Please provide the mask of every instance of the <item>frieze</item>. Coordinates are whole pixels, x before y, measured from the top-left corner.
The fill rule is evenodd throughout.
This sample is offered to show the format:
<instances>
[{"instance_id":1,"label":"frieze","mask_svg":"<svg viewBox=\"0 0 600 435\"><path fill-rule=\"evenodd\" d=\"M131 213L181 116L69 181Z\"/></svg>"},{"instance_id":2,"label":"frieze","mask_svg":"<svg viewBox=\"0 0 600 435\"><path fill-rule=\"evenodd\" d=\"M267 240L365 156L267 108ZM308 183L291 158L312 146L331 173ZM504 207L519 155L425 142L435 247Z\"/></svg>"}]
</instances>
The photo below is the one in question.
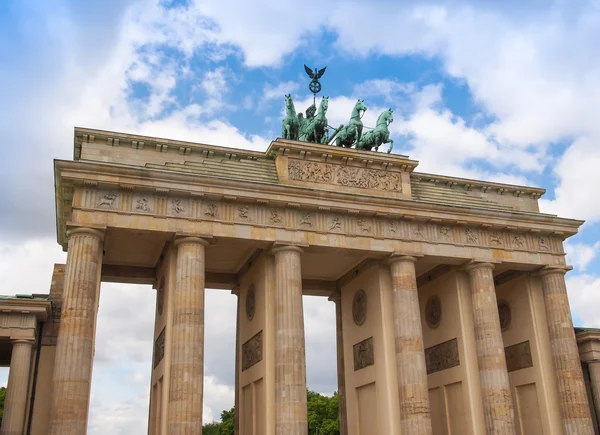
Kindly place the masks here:
<instances>
[{"instance_id":1,"label":"frieze","mask_svg":"<svg viewBox=\"0 0 600 435\"><path fill-rule=\"evenodd\" d=\"M519 233L509 230L489 229L465 225L460 223L454 225L437 221L421 222L408 219L398 219L351 213L346 215L322 209L313 211L304 209L296 210L285 209L268 204L248 204L234 199L222 201L196 197L192 199L173 196L160 192L154 194L141 192L132 194L127 210L122 210L122 199L118 191L104 190L92 190L88 188L82 206L103 211L114 211L138 214L151 214L157 217L169 217L199 220L215 221L285 228L289 229L346 235L407 240L446 244L466 245L487 248L534 252L563 254L561 239L553 236L531 233Z\"/></svg>"},{"instance_id":2,"label":"frieze","mask_svg":"<svg viewBox=\"0 0 600 435\"><path fill-rule=\"evenodd\" d=\"M374 359L373 336L358 343L353 346L354 364L354 371L357 371L369 366L374 365Z\"/></svg>"},{"instance_id":3,"label":"frieze","mask_svg":"<svg viewBox=\"0 0 600 435\"><path fill-rule=\"evenodd\" d=\"M434 373L451 368L461 365L460 364L457 341L455 337L454 339L447 341L425 349L426 366L428 375Z\"/></svg>"},{"instance_id":4,"label":"frieze","mask_svg":"<svg viewBox=\"0 0 600 435\"><path fill-rule=\"evenodd\" d=\"M530 341L525 341L505 348L505 353L507 368L508 372L519 370L530 367L533 367L532 354L531 356Z\"/></svg>"},{"instance_id":5,"label":"frieze","mask_svg":"<svg viewBox=\"0 0 600 435\"><path fill-rule=\"evenodd\" d=\"M263 350L262 346L263 342L262 335L262 330L242 345L242 371L245 371L259 362L263 360Z\"/></svg>"},{"instance_id":6,"label":"frieze","mask_svg":"<svg viewBox=\"0 0 600 435\"><path fill-rule=\"evenodd\" d=\"M164 357L165 351L165 336L166 326L161 332L155 341L154 348L154 356L153 367L156 368Z\"/></svg>"},{"instance_id":7,"label":"frieze","mask_svg":"<svg viewBox=\"0 0 600 435\"><path fill-rule=\"evenodd\" d=\"M402 193L402 178L400 173L371 169L347 166L340 166L327 163L290 159L288 166L288 176L291 180L312 182L317 183L336 184L353 188L371 189L397 192Z\"/></svg>"}]
</instances>

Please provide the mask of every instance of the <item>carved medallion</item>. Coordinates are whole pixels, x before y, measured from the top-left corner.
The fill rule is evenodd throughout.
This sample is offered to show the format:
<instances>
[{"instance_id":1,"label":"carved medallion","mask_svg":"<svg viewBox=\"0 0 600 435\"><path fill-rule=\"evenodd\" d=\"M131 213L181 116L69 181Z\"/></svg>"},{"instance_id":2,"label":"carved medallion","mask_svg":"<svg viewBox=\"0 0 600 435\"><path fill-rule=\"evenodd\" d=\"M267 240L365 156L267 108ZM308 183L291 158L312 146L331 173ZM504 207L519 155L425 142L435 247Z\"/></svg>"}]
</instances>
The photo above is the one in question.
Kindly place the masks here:
<instances>
[{"instance_id":1,"label":"carved medallion","mask_svg":"<svg viewBox=\"0 0 600 435\"><path fill-rule=\"evenodd\" d=\"M425 349L425 353L427 374L431 374L440 371L455 367L460 364L459 357L457 339L453 339Z\"/></svg>"},{"instance_id":2,"label":"carved medallion","mask_svg":"<svg viewBox=\"0 0 600 435\"><path fill-rule=\"evenodd\" d=\"M164 292L165 282L165 278L164 275L161 279L160 283L157 290L157 311L159 316L162 315L164 304Z\"/></svg>"},{"instance_id":3,"label":"carved medallion","mask_svg":"<svg viewBox=\"0 0 600 435\"><path fill-rule=\"evenodd\" d=\"M440 325L442 316L442 309L441 302L440 298L436 295L429 297L426 303L425 311L425 315L426 321L429 327L433 329L437 328Z\"/></svg>"},{"instance_id":4,"label":"carved medallion","mask_svg":"<svg viewBox=\"0 0 600 435\"><path fill-rule=\"evenodd\" d=\"M164 357L165 351L165 332L166 328L165 326L155 341L154 348L154 357L153 366L155 369Z\"/></svg>"},{"instance_id":5,"label":"carved medallion","mask_svg":"<svg viewBox=\"0 0 600 435\"><path fill-rule=\"evenodd\" d=\"M360 370L368 366L374 365L374 357L373 340L373 336L358 343L353 346L354 362L354 371Z\"/></svg>"},{"instance_id":6,"label":"carved medallion","mask_svg":"<svg viewBox=\"0 0 600 435\"><path fill-rule=\"evenodd\" d=\"M504 333L509 327L511 322L511 311L509 303L505 300L498 300L498 311L501 329Z\"/></svg>"},{"instance_id":7,"label":"carved medallion","mask_svg":"<svg viewBox=\"0 0 600 435\"><path fill-rule=\"evenodd\" d=\"M353 319L356 325L360 326L363 325L366 319L367 311L367 300L366 293L362 290L358 290L354 296L352 307Z\"/></svg>"},{"instance_id":8,"label":"carved medallion","mask_svg":"<svg viewBox=\"0 0 600 435\"><path fill-rule=\"evenodd\" d=\"M529 341L525 341L505 348L505 354L507 367L507 371L510 372L534 366L533 365L531 350Z\"/></svg>"},{"instance_id":9,"label":"carved medallion","mask_svg":"<svg viewBox=\"0 0 600 435\"><path fill-rule=\"evenodd\" d=\"M242 345L242 371L244 371L263 360L262 340L262 330Z\"/></svg>"},{"instance_id":10,"label":"carved medallion","mask_svg":"<svg viewBox=\"0 0 600 435\"><path fill-rule=\"evenodd\" d=\"M255 314L255 297L256 299L255 291L255 287L253 283L248 290L247 294L246 295L246 307L245 305L247 320L252 321Z\"/></svg>"}]
</instances>

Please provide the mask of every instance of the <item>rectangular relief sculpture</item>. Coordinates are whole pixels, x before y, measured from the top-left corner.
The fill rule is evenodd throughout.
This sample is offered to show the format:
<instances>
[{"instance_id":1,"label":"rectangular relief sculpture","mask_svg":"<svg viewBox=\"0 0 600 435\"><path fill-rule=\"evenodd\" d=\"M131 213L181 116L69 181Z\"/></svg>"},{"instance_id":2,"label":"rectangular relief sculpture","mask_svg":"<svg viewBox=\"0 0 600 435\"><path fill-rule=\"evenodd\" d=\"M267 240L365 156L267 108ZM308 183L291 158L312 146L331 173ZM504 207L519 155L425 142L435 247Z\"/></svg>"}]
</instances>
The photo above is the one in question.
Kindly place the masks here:
<instances>
[{"instance_id":1,"label":"rectangular relief sculpture","mask_svg":"<svg viewBox=\"0 0 600 435\"><path fill-rule=\"evenodd\" d=\"M262 347L263 343L262 334L262 330L256 334L242 345L242 371L245 371L259 362L263 360L263 351Z\"/></svg>"},{"instance_id":2,"label":"rectangular relief sculpture","mask_svg":"<svg viewBox=\"0 0 600 435\"><path fill-rule=\"evenodd\" d=\"M458 350L457 339L453 339L425 349L425 354L427 371L427 375L458 366L460 363Z\"/></svg>"},{"instance_id":3,"label":"rectangular relief sculpture","mask_svg":"<svg viewBox=\"0 0 600 435\"><path fill-rule=\"evenodd\" d=\"M357 371L374 364L374 359L373 336L358 343L353 346L354 356L354 371Z\"/></svg>"}]
</instances>

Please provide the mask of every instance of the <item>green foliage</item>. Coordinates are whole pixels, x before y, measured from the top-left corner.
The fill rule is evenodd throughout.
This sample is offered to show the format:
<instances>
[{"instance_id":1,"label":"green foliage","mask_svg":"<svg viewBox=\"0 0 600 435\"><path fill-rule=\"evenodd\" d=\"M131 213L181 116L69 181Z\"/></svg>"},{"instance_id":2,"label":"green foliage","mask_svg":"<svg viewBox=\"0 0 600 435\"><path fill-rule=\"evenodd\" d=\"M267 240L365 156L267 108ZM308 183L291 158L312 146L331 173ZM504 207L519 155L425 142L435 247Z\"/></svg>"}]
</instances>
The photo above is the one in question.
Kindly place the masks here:
<instances>
[{"instance_id":1,"label":"green foliage","mask_svg":"<svg viewBox=\"0 0 600 435\"><path fill-rule=\"evenodd\" d=\"M234 435L235 408L232 408L228 411L224 410L221 414L221 426L219 431L219 435Z\"/></svg>"},{"instance_id":2,"label":"green foliage","mask_svg":"<svg viewBox=\"0 0 600 435\"><path fill-rule=\"evenodd\" d=\"M340 435L339 429L338 410L338 396L336 392L332 397L325 396L307 389L307 407L308 415L309 435ZM234 435L234 429L235 409L231 408L229 411L225 410L221 413L221 422L215 422L207 424L203 426L203 435Z\"/></svg>"},{"instance_id":3,"label":"green foliage","mask_svg":"<svg viewBox=\"0 0 600 435\"><path fill-rule=\"evenodd\" d=\"M6 394L6 389L5 387L1 387L0 390L0 424L2 421L4 407L4 405Z\"/></svg>"},{"instance_id":4,"label":"green foliage","mask_svg":"<svg viewBox=\"0 0 600 435\"><path fill-rule=\"evenodd\" d=\"M203 425L203 432L202 430L203 435L219 435L219 431L221 426L221 423L217 422L212 422L214 423L210 423Z\"/></svg>"},{"instance_id":5,"label":"green foliage","mask_svg":"<svg viewBox=\"0 0 600 435\"><path fill-rule=\"evenodd\" d=\"M325 396L307 389L307 400L308 418L309 434L314 435L318 433L318 435L339 435L338 404L338 396L336 392L332 397Z\"/></svg>"}]
</instances>

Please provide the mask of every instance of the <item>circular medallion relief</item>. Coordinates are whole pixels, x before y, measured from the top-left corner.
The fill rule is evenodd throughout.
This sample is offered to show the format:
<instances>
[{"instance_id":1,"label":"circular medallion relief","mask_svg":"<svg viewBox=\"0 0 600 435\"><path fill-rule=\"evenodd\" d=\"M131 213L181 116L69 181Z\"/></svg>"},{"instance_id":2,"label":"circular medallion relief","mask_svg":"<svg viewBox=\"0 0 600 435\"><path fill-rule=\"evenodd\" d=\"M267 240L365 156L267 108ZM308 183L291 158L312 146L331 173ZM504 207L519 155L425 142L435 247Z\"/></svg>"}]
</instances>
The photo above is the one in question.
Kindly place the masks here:
<instances>
[{"instance_id":1,"label":"circular medallion relief","mask_svg":"<svg viewBox=\"0 0 600 435\"><path fill-rule=\"evenodd\" d=\"M255 291L255 287L253 283L248 290L246 296L246 314L247 318L251 321L253 318L255 314L255 300L256 296Z\"/></svg>"},{"instance_id":2,"label":"circular medallion relief","mask_svg":"<svg viewBox=\"0 0 600 435\"><path fill-rule=\"evenodd\" d=\"M440 298L436 295L429 297L426 303L425 312L425 316L427 324L430 328L435 329L440 325L442 316L442 309L441 302Z\"/></svg>"},{"instance_id":3,"label":"circular medallion relief","mask_svg":"<svg viewBox=\"0 0 600 435\"><path fill-rule=\"evenodd\" d=\"M352 307L353 319L355 323L360 326L364 323L366 319L367 309L367 300L366 293L362 290L358 290L354 296Z\"/></svg>"},{"instance_id":4,"label":"circular medallion relief","mask_svg":"<svg viewBox=\"0 0 600 435\"><path fill-rule=\"evenodd\" d=\"M165 281L165 277L163 276L160 281L157 292L157 311L159 316L162 315L164 304L164 293Z\"/></svg>"},{"instance_id":5,"label":"circular medallion relief","mask_svg":"<svg viewBox=\"0 0 600 435\"><path fill-rule=\"evenodd\" d=\"M509 327L511 322L511 311L509 303L505 300L498 300L498 311L501 329L502 331L506 331Z\"/></svg>"}]
</instances>

